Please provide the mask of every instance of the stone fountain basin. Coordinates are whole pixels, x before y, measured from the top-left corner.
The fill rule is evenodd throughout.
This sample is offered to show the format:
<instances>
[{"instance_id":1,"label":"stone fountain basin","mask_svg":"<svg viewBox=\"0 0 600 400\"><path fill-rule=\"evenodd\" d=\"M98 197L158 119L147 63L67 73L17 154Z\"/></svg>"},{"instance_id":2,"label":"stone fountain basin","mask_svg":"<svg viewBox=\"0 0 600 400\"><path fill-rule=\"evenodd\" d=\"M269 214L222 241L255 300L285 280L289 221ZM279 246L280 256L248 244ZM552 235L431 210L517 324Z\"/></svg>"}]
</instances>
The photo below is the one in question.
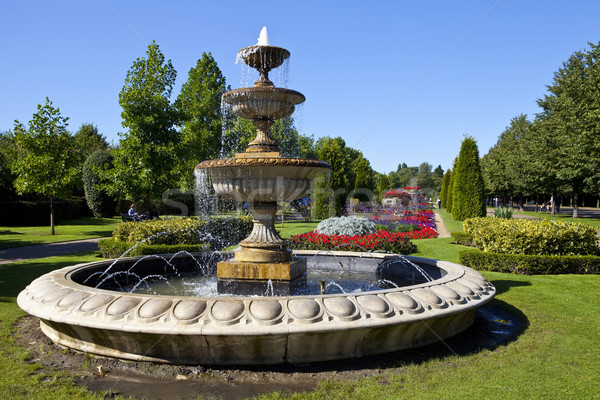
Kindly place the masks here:
<instances>
[{"instance_id":1,"label":"stone fountain basin","mask_svg":"<svg viewBox=\"0 0 600 400\"><path fill-rule=\"evenodd\" d=\"M56 343L79 350L105 356L134 360L187 364L222 365L301 363L351 358L397 351L427 344L455 335L469 327L474 321L477 308L491 300L495 294L495 288L477 271L454 263L415 257L405 257L428 272L436 280L407 287L347 294L288 297L194 297L133 294L94 288L81 284L85 277L110 265L111 260L66 267L41 276L20 293L17 299L18 305L27 312L40 318L42 331ZM299 251L294 255L308 257L309 267L338 268L340 260L348 270L376 270L387 262L389 273L403 274L404 268L394 263L394 256L379 254L332 252L314 257L317 252ZM144 260L143 270L153 273L165 268L155 260ZM126 258L115 266L115 271L130 268L139 258Z\"/></svg>"},{"instance_id":2,"label":"stone fountain basin","mask_svg":"<svg viewBox=\"0 0 600 400\"><path fill-rule=\"evenodd\" d=\"M263 119L275 120L287 117L293 114L296 105L305 101L305 97L300 93L291 89L272 87L251 87L231 90L223 94L222 99L228 104L232 106L234 114L250 120Z\"/></svg>"},{"instance_id":3,"label":"stone fountain basin","mask_svg":"<svg viewBox=\"0 0 600 400\"><path fill-rule=\"evenodd\" d=\"M329 171L329 164L322 161L268 156L266 157L258 157L223 159L205 161L199 164L196 168L210 171L214 190L220 195L241 202L250 202L257 203L261 202L290 201L304 197L312 192L314 178L317 173Z\"/></svg>"}]
</instances>

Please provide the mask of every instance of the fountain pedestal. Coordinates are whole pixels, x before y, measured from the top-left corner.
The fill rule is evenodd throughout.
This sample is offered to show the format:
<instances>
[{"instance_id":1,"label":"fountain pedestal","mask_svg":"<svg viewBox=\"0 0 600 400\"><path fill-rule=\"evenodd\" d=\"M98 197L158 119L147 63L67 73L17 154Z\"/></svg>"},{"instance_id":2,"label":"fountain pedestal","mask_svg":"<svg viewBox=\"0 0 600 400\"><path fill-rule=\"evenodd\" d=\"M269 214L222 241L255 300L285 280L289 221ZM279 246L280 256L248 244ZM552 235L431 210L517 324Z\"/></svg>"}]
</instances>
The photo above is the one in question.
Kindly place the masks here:
<instances>
[{"instance_id":1,"label":"fountain pedestal","mask_svg":"<svg viewBox=\"0 0 600 400\"><path fill-rule=\"evenodd\" d=\"M233 260L217 263L218 292L239 295L291 295L295 286L305 282L306 260L293 260L286 243L275 230L274 222L278 201L290 201L302 198L312 192L314 175L331 169L330 165L322 161L280 157L278 144L270 137L270 130L275 120L288 117L293 113L296 105L304 102L305 96L294 90L275 87L268 77L269 71L280 66L290 55L289 51L280 47L260 44L241 49L237 54L246 64L260 72L260 79L251 87L231 90L223 94L222 101L230 105L233 113L239 117L251 120L256 129L256 137L248 146L244 153L237 153L234 158L204 161L195 168L209 172L215 192L227 198L247 203L254 225L251 234L241 242Z\"/></svg>"}]
</instances>

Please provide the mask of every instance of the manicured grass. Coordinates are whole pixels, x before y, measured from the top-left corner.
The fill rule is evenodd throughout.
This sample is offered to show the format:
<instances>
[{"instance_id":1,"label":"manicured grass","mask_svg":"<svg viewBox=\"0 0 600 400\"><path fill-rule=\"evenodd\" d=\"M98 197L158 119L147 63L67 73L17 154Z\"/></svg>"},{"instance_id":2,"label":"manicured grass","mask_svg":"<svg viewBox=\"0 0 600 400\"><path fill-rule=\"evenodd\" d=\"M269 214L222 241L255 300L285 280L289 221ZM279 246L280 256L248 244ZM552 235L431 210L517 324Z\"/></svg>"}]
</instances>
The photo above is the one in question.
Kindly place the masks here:
<instances>
[{"instance_id":1,"label":"manicured grass","mask_svg":"<svg viewBox=\"0 0 600 400\"><path fill-rule=\"evenodd\" d=\"M443 220L446 227L450 233L455 232L462 232L463 230L463 225L462 221L456 221L452 219L452 217L451 213L447 212L446 209L436 209L435 212L439 214L442 219Z\"/></svg>"},{"instance_id":2,"label":"manicured grass","mask_svg":"<svg viewBox=\"0 0 600 400\"><path fill-rule=\"evenodd\" d=\"M121 222L121 218L88 218L62 221L55 226L55 235L50 235L50 226L22 227L6 227L0 226L0 248L9 248L33 245L77 240L111 236L112 232L117 224Z\"/></svg>"},{"instance_id":3,"label":"manicured grass","mask_svg":"<svg viewBox=\"0 0 600 400\"><path fill-rule=\"evenodd\" d=\"M452 238L438 238L434 239L425 239L411 240L417 247L417 252L410 255L416 256L437 259L458 263L459 259L459 251L472 248L464 246L452 244Z\"/></svg>"},{"instance_id":4,"label":"manicured grass","mask_svg":"<svg viewBox=\"0 0 600 400\"><path fill-rule=\"evenodd\" d=\"M593 226L600 229L600 219L590 218L572 218L571 216L562 214L555 214L554 216L549 213L545 212L521 211L515 211L515 215L520 214L538 218L541 218L566 222L575 222Z\"/></svg>"},{"instance_id":5,"label":"manicured grass","mask_svg":"<svg viewBox=\"0 0 600 400\"><path fill-rule=\"evenodd\" d=\"M490 398L495 399L581 399L596 398L600 392L600 340L598 296L600 289L600 276L558 275L529 276L484 272L484 276L496 286L498 293L491 305L503 308L526 327L507 344L498 347L477 349L469 353L453 354L452 347L438 356L415 360L399 357L397 366L381 368L378 376L353 380L324 381L312 393L297 393L288 397L295 399L343 398L348 399L395 399L399 398L438 399ZM59 373L36 374L37 365L26 363L27 353L15 345L11 335L14 324L24 314L15 303L15 296L34 278L51 270L75 263L96 260L95 251L76 255L43 259L0 266L0 320L0 398L67 398L71 399L102 398L75 387L69 378ZM450 244L450 238L415 240L419 248L417 255L455 261L461 247ZM315 225L291 222L284 229L313 230ZM263 397L267 399L279 399L285 397L278 392Z\"/></svg>"},{"instance_id":6,"label":"manicured grass","mask_svg":"<svg viewBox=\"0 0 600 400\"><path fill-rule=\"evenodd\" d=\"M97 399L104 398L100 394L96 395L74 385L71 378L63 373L36 373L40 366L26 362L28 355L27 351L19 347L15 346L13 337L14 325L25 313L16 305L16 295L35 278L45 273L58 268L83 262L97 260L98 252L87 252L68 256L54 257L10 264L0 266L0 293L4 296L0 298L0 398L5 399L21 398L26 399Z\"/></svg>"},{"instance_id":7,"label":"manicured grass","mask_svg":"<svg viewBox=\"0 0 600 400\"><path fill-rule=\"evenodd\" d=\"M314 230L317 226L320 221L285 221L283 229L281 226L281 222L277 222L275 225L277 230L282 238L287 240L292 236L309 232Z\"/></svg>"},{"instance_id":8,"label":"manicured grass","mask_svg":"<svg viewBox=\"0 0 600 400\"><path fill-rule=\"evenodd\" d=\"M598 277L569 275L559 276L524 276L496 273L484 273L486 277L497 286L498 294L492 305L505 308L526 324L525 330L507 345L491 349L481 349L469 354L457 355L447 355L418 362L403 359L394 370L381 369L379 376L351 381L329 381L321 383L318 390L311 393L293 395L292 399L320 399L325 398L364 399L477 399L587 399L596 398L600 392L600 356L598 320L600 316L600 308L595 305L600 284ZM280 394L265 398L281 398Z\"/></svg>"}]
</instances>

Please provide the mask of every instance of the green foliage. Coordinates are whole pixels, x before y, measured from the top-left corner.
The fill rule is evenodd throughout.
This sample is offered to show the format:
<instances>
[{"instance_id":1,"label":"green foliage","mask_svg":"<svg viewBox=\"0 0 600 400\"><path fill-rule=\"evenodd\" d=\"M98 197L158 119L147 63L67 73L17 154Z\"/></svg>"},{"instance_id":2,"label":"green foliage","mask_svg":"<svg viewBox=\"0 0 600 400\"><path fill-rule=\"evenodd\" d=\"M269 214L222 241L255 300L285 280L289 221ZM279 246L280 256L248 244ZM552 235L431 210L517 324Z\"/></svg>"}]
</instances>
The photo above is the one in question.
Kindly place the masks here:
<instances>
[{"instance_id":1,"label":"green foliage","mask_svg":"<svg viewBox=\"0 0 600 400\"><path fill-rule=\"evenodd\" d=\"M440 194L441 206L443 208L447 208L448 191L451 178L451 170L447 170L443 176Z\"/></svg>"},{"instance_id":2,"label":"green foliage","mask_svg":"<svg viewBox=\"0 0 600 400\"><path fill-rule=\"evenodd\" d=\"M451 235L452 239L452 243L455 244L466 246L473 246L473 236L471 233L463 232L452 232Z\"/></svg>"},{"instance_id":3,"label":"green foliage","mask_svg":"<svg viewBox=\"0 0 600 400\"><path fill-rule=\"evenodd\" d=\"M316 231L321 234L328 235L339 235L354 236L356 235L363 236L377 231L374 223L364 218L353 216L343 216L341 217L334 217L321 221L317 226Z\"/></svg>"},{"instance_id":4,"label":"green foliage","mask_svg":"<svg viewBox=\"0 0 600 400\"><path fill-rule=\"evenodd\" d=\"M341 137L333 138L325 137L319 139L316 146L319 160L327 162L331 165L331 170L329 180L329 185L333 193L333 206L336 215L340 215L345 207L346 199L346 195L350 190L350 178L352 161L348 156L348 150L344 141Z\"/></svg>"},{"instance_id":5,"label":"green foliage","mask_svg":"<svg viewBox=\"0 0 600 400\"><path fill-rule=\"evenodd\" d=\"M378 195L378 200L380 201L382 200L385 193L386 192L391 188L390 186L390 182L388 176L384 174L379 174L378 177L377 191Z\"/></svg>"},{"instance_id":6,"label":"green foliage","mask_svg":"<svg viewBox=\"0 0 600 400\"><path fill-rule=\"evenodd\" d=\"M202 58L198 60L196 66L189 71L187 81L183 84L175 104L183 119L183 126L181 130L181 154L178 166L182 180L181 184L185 187L194 187L194 167L199 161L218 158L222 149L222 123L221 98L227 89L226 81L211 53L203 53Z\"/></svg>"},{"instance_id":7,"label":"green foliage","mask_svg":"<svg viewBox=\"0 0 600 400\"><path fill-rule=\"evenodd\" d=\"M210 245L206 243L201 243L199 244L145 244L137 246L127 253L127 256L138 256L158 254L171 254L183 251L192 253L195 252L210 251ZM122 242L113 238L107 238L105 239L101 239L98 244L102 257L107 258L117 258L124 254L136 244L133 243Z\"/></svg>"},{"instance_id":8,"label":"green foliage","mask_svg":"<svg viewBox=\"0 0 600 400\"><path fill-rule=\"evenodd\" d=\"M494 211L494 217L498 218L502 218L509 219L513 218L513 214L514 212L512 207L497 207Z\"/></svg>"},{"instance_id":9,"label":"green foliage","mask_svg":"<svg viewBox=\"0 0 600 400\"><path fill-rule=\"evenodd\" d=\"M373 185L373 172L369 162L361 153L355 162L355 176L354 193L354 197L359 199L359 201L371 201L370 194L372 193Z\"/></svg>"},{"instance_id":10,"label":"green foliage","mask_svg":"<svg viewBox=\"0 0 600 400\"><path fill-rule=\"evenodd\" d=\"M452 172L456 166L457 159L456 158L453 165L453 169L450 174L448 182L448 187L445 200L445 207L448 213L452 214L453 200L453 174Z\"/></svg>"},{"instance_id":11,"label":"green foliage","mask_svg":"<svg viewBox=\"0 0 600 400\"><path fill-rule=\"evenodd\" d=\"M463 221L468 218L477 217L482 217L486 215L485 196L485 188L479 160L479 154L477 145L474 139L470 137L466 137L463 141L457 162L452 174L452 213L453 219Z\"/></svg>"},{"instance_id":12,"label":"green foliage","mask_svg":"<svg viewBox=\"0 0 600 400\"><path fill-rule=\"evenodd\" d=\"M179 162L181 138L175 128L180 122L180 113L170 101L171 92L176 80L176 72L170 61L165 62L165 58L156 43L152 42L148 47L145 58L138 58L127 73L124 85L119 95L119 103L122 108L123 126L128 129L128 133L122 134L114 161L114 168L106 172L109 178L111 193L133 200L140 199L147 202L151 199L158 199L164 191L180 180L176 168Z\"/></svg>"},{"instance_id":13,"label":"green foliage","mask_svg":"<svg viewBox=\"0 0 600 400\"><path fill-rule=\"evenodd\" d=\"M98 172L105 169L109 169L112 167L113 157L107 150L98 150L89 156L83 166L82 174L86 200L88 205L94 216L100 218L113 216L115 212L116 202L102 187L103 182Z\"/></svg>"},{"instance_id":14,"label":"green foliage","mask_svg":"<svg viewBox=\"0 0 600 400\"><path fill-rule=\"evenodd\" d=\"M335 214L333 199L333 192L331 188L331 178L329 173L322 172L317 174L314 180L314 188L311 197L311 218L315 220L323 220Z\"/></svg>"},{"instance_id":15,"label":"green foliage","mask_svg":"<svg viewBox=\"0 0 600 400\"><path fill-rule=\"evenodd\" d=\"M252 217L247 215L238 217L214 218L206 220L193 217L162 220L152 220L136 222L127 222L119 224L113 232L113 238L122 242L135 243L142 241L149 244L197 244L212 240L216 242L223 242L227 246L238 242L244 238L250 233L252 226Z\"/></svg>"},{"instance_id":16,"label":"green foliage","mask_svg":"<svg viewBox=\"0 0 600 400\"><path fill-rule=\"evenodd\" d=\"M473 235L475 245L478 249L486 252L516 254L543 255L598 255L597 237L596 228L587 225L576 223L569 223L544 219L540 220L492 218L474 218L464 221L463 225L464 231Z\"/></svg>"},{"instance_id":17,"label":"green foliage","mask_svg":"<svg viewBox=\"0 0 600 400\"><path fill-rule=\"evenodd\" d=\"M104 151L108 150L109 146L105 136L100 134L97 127L90 123L83 123L80 127L74 134L75 146L78 152L82 154L82 159L86 160L89 156L98 151L104 150Z\"/></svg>"},{"instance_id":18,"label":"green foliage","mask_svg":"<svg viewBox=\"0 0 600 400\"><path fill-rule=\"evenodd\" d=\"M58 108L54 108L51 101L47 97L44 105L38 104L37 109L27 128L19 122L15 121L14 140L18 156L13 161L11 167L12 173L17 176L14 184L19 194L36 193L50 199L66 199L71 193L71 184L79 172L76 157L73 138L66 129L68 118L62 117Z\"/></svg>"},{"instance_id":19,"label":"green foliage","mask_svg":"<svg viewBox=\"0 0 600 400\"><path fill-rule=\"evenodd\" d=\"M554 274L600 274L600 257L596 256L573 256L539 255L507 254L484 252L477 250L464 250L459 253L459 263L478 270L531 275L534 274L541 274L545 275Z\"/></svg>"}]
</instances>

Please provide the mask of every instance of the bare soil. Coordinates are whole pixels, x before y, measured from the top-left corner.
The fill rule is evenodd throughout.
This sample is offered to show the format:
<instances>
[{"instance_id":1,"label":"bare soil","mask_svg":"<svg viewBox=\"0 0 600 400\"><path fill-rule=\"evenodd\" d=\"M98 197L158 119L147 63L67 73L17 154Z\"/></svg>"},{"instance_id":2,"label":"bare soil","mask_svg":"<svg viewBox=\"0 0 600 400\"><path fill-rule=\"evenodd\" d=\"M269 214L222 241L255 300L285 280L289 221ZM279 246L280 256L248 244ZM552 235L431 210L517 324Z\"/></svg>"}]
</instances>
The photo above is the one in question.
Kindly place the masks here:
<instances>
[{"instance_id":1,"label":"bare soil","mask_svg":"<svg viewBox=\"0 0 600 400\"><path fill-rule=\"evenodd\" d=\"M131 362L108 358L104 358L78 352L56 345L41 332L38 318L27 316L20 320L15 331L16 344L30 351L29 363L35 363L42 366L36 373L66 372L71 375L76 385L83 386L94 392L106 392L105 399L119 395L140 399L196 399L200 397L214 399L244 399L275 391L279 391L286 394L313 391L322 380L351 381L366 377L381 376L381 384L387 384L384 372L400 373L406 365L417 364L433 358L440 358L451 354L465 355L486 349L494 349L515 339L525 328L527 323L524 315L515 316L502 308L486 305L479 310L474 325L461 334L442 343L390 354L349 360L300 365L220 367L195 365L182 366L144 362Z\"/></svg>"}]
</instances>

